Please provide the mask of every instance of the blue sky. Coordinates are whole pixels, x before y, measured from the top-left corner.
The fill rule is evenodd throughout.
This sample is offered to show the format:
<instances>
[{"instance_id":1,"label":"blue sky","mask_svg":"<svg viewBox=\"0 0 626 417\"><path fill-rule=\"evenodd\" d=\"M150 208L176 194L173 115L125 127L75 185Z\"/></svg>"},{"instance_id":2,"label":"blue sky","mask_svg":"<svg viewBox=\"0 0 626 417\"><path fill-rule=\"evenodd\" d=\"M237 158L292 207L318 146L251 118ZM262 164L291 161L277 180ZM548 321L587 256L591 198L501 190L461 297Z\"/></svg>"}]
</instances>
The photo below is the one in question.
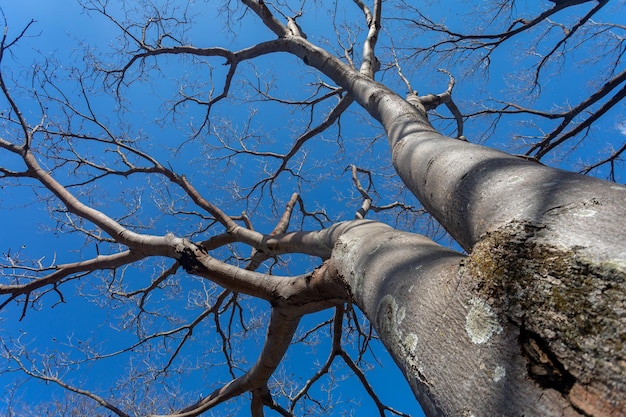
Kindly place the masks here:
<instances>
[{"instance_id":1,"label":"blue sky","mask_svg":"<svg viewBox=\"0 0 626 417\"><path fill-rule=\"evenodd\" d=\"M58 303L59 298L52 295L43 298L37 309L28 311L24 319L20 321L21 307L12 305L1 312L3 337L17 338L43 357L32 356L39 365L59 351L71 351L74 358L80 357L79 348L90 343L101 347L101 352L112 352L136 342L131 333L118 331L120 320L115 309L110 311L93 303L93 297L82 295L95 290L91 284L63 291L67 303ZM3 63L3 70L12 72L13 77L19 78L19 71L50 56L62 63L80 61L82 52L77 45L83 42L95 47L107 47L118 34L112 24L101 18L90 18L73 2L27 1L2 5L11 33L16 33L33 18L36 22L11 58ZM42 258L44 264L51 261L68 262L95 255L92 246L77 245L74 235L60 231L51 233L56 222L48 220L47 208L37 204L31 188L27 186L0 189L0 203L6 214L2 223L2 252L17 260L33 257ZM386 403L412 415L419 415L419 407L397 369L383 349L377 348L375 357L381 362L369 373L371 382ZM67 379L80 386L102 392L119 383L119 375L129 371L130 363L127 355L113 359L85 363L68 371ZM16 383L18 387L13 406L49 402L62 397L63 390L40 381L27 381L18 373L0 373L0 385L8 392ZM299 358L289 361L281 372L301 385L310 376L315 361L325 361L327 354L323 340L314 349L318 354L314 356L309 352L313 347L295 347L291 350L307 352L306 360ZM206 376L203 367L191 372L183 381L176 381L205 395L216 387L215 381L226 381L227 376L212 368ZM153 120L159 109L150 106L154 100L153 94L163 93L163 100L168 98L167 85L159 84L159 89L139 88L131 94L134 103L143 103L141 108L129 109L135 115ZM345 404L332 415L343 415L345 409L353 408L355 402L371 407L370 401L353 376L346 386L332 393ZM159 123L151 123L140 128L145 134L163 142L153 148L155 154L168 157L166 142L178 139L175 132ZM181 172L193 170L202 162L192 162L198 150L194 145L188 145L181 156L166 161ZM198 343L197 351L186 351L191 360L203 359L203 350L215 347L217 341L209 334L206 343ZM228 42L223 46L234 44L238 47L249 44L256 33L239 32L239 39ZM35 125L39 117L39 109L21 100L27 118ZM167 82L167 76L188 76L186 68L168 68L160 81ZM242 348L253 359L260 340L243 341ZM243 406L242 416L249 414L245 401L225 406L226 415ZM110 103L104 96L93 101L104 111L110 111ZM108 185L133 188L139 186L131 180ZM318 323L318 319L308 317L303 324L303 330ZM185 296L180 294L179 310L187 309ZM3 154L0 160L4 166L14 163ZM144 216L152 216L151 210L146 203L143 208ZM332 316L332 311L318 313L325 320ZM182 289L191 291L199 285L198 281ZM260 60L254 64L261 69L269 60ZM0 412L5 415L7 404L0 401ZM167 228L168 219L161 219L159 228ZM214 64L216 76L222 70L219 62ZM114 194L112 190L103 190L102 198ZM127 274L142 274L146 271L131 269ZM162 395L158 385L152 394ZM302 268L292 268L292 273L303 272ZM253 302L256 307L267 311L266 307ZM228 105L218 111L229 112ZM168 387L161 385L161 391L168 391ZM338 371L337 375L346 375L346 371ZM108 213L117 209L113 204ZM64 68L56 68L60 75ZM265 332L261 326L260 336ZM272 125L268 120L263 125ZM175 89L173 82L169 87Z\"/></svg>"},{"instance_id":2,"label":"blue sky","mask_svg":"<svg viewBox=\"0 0 626 417\"><path fill-rule=\"evenodd\" d=\"M272 210L267 193L256 196L256 204L246 205L227 192L235 183L242 187L252 184L265 168L271 171L273 162L254 157L245 161L225 160L210 166L206 158L225 156L209 139L187 143L175 152L171 151L187 139L189 128L199 126L203 110L190 106L184 114L172 119L163 116L164 103L176 96L179 78L206 94L212 89L206 75L212 73L217 91L225 70L218 59L209 65L185 63L173 58L161 61L161 71L151 75L150 83L136 83L124 90L129 108L119 118L113 113L116 104L106 95L92 97L95 110L111 121L129 123L127 133L148 138L142 145L163 162L192 177L202 192L236 215L245 209L254 215L255 226L264 231L271 230L279 204ZM304 175L315 175L315 181L298 182L296 177L283 176L273 191L278 201L285 202L295 190L302 193L309 210L324 209L333 220L349 220L357 207L350 178L343 169L349 163L376 170L381 206L405 195L391 176L389 154L384 137L372 144L371 138L382 133L376 126L368 126L365 112L353 106L341 124L341 146L336 145L337 127L325 133L319 141L306 145L293 163ZM3 337L17 338L47 356L69 349L76 360L84 344L91 344L108 353L134 343L133 333L119 329L129 318L122 302L112 301L108 307L93 303L102 282L96 279L67 286L64 304L53 294L46 295L37 309L29 311L20 322L21 307L12 305L0 314ZM86 16L74 1L5 1L2 7L13 36L33 18L37 22L1 69L18 81L16 90L29 87L29 78L19 77L44 58L51 57L63 64L56 69L60 76L72 65L81 65L84 44L97 51L116 44L117 29L103 18ZM225 134L246 132L246 122L254 115L250 133L264 137L256 146L285 150L307 120L307 111L286 112L283 108L259 101L246 104L242 99L250 89L245 83L267 82L273 92L292 99L306 97L302 84L318 81L302 63L282 54L243 65L236 80L239 91L231 101L215 108L213 116L231 129L216 130ZM86 244L48 217L48 208L35 204L41 191L28 185L0 188L0 208L5 212L0 221L0 250L16 259L42 259L42 264L53 261L68 262L96 255L93 243ZM181 221L159 211L166 195L174 202L177 196L160 189L162 183L130 178L105 181L103 188L84 198L114 214L124 214L125 202L142 199L137 217L153 221L145 229L155 233L190 233L205 226L202 219L191 215ZM210 350L220 347L208 324L202 329L208 334L184 352L188 362L176 363L191 370L189 376L174 381L189 389L204 387L193 395L207 394L217 381L226 381L229 376L212 367L207 374L207 365L221 358ZM455 99L462 110L488 89L496 99L509 94L507 79L516 71L510 64L510 52L502 52L498 63L494 61L488 73L459 79ZM237 37L223 32L222 21L210 7L198 4L196 10L203 13L204 24L192 29L201 46L245 47L260 39L272 39L271 33L246 24L236 25ZM409 389L382 348L375 351L381 364L367 375L385 403L414 416L421 415ZM67 376L87 388L104 389L120 384L119 375L144 366L125 354L113 359L84 363L69 370ZM559 103L577 103L589 89L562 87L575 85L596 68L582 66L580 70L560 72L558 82L546 82L543 97L534 104L546 110ZM563 165L570 167L604 149L603 135L623 141L626 136L624 104L620 105L597 124L595 141L582 148ZM183 279L155 297L183 320L199 314L190 299L206 290L201 280ZM313 361L325 361L327 341L322 338L317 346L295 346L293 356L279 372L298 385L309 376ZM520 118L502 125L486 144L515 152L517 145L510 138L521 131L536 132L537 126L522 125ZM41 382L30 381L19 385L17 403L47 402L61 391ZM353 400L362 402L365 412L373 407L354 378L332 395L346 402L333 415L343 415ZM447 76L430 71L426 77L407 69L415 77L411 80L420 92L442 92L447 84ZM256 319L266 307L253 301L245 302L254 309L245 319L261 329L240 346L252 360L264 331ZM140 288L160 265L142 265L125 270L128 288ZM321 21L328 24L328 12L319 10L306 13L300 23L306 30ZM19 97L29 122L36 124L40 118L39 109L25 97ZM413 218L387 219L405 228L423 232L421 221ZM439 12L452 25L463 23L463 16L441 5ZM16 373L1 373L0 386L8 388L23 379ZM304 320L302 331L333 315L328 311ZM294 261L285 269L292 274L304 272L309 264ZM383 75L383 80L403 92L400 81L390 72ZM165 353L156 345L148 352L155 361L163 360ZM472 140L484 126L470 123L466 135ZM62 84L78 104L82 102L77 90L71 84ZM150 393L170 392L175 387L162 385ZM0 152L0 162L5 166L15 163ZM100 148L84 147L84 152L99 155ZM317 225L308 219L299 219L308 229ZM342 169L333 165L334 159L341 159ZM324 113L319 111L313 120L318 122ZM316 353L301 357L299 351ZM618 181L624 182L623 166ZM154 328L163 323L155 319ZM249 414L245 406L240 415ZM226 176L220 172L231 169Z\"/></svg>"}]
</instances>

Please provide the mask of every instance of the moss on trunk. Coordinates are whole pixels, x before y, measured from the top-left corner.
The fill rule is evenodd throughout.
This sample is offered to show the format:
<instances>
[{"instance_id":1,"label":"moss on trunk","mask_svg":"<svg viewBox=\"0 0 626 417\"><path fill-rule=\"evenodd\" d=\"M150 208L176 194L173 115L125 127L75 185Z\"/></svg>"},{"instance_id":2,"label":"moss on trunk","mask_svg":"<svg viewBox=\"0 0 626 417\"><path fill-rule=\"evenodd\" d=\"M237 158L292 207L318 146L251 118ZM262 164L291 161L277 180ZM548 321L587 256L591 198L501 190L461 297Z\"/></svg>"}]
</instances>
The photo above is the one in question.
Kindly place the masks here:
<instances>
[{"instance_id":1,"label":"moss on trunk","mask_svg":"<svg viewBox=\"0 0 626 417\"><path fill-rule=\"evenodd\" d=\"M548 244L550 231L548 226L519 222L512 222L496 231L487 233L464 262L463 269L476 279L477 291L496 311L520 327L520 346L529 363L529 376L541 384L552 383L551 387L559 389L580 411L590 415L626 415L626 317L626 267L618 263L598 262L583 258L577 254L577 248L566 248Z\"/></svg>"}]
</instances>

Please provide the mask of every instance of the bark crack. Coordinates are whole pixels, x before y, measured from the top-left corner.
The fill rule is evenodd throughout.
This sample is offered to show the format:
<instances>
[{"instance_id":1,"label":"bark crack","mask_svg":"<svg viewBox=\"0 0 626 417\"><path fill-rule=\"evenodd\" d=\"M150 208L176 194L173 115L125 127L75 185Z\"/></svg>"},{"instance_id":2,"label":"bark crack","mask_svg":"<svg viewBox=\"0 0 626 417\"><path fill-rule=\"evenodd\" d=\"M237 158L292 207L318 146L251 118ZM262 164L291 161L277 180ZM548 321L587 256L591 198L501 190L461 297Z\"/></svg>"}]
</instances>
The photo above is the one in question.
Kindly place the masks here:
<instances>
[{"instance_id":1,"label":"bark crack","mask_svg":"<svg viewBox=\"0 0 626 417\"><path fill-rule=\"evenodd\" d=\"M551 388L560 391L566 398L577 379L568 371L565 368L554 353L550 349L548 343L538 335L522 327L520 333L518 341L523 355L527 361L527 365L528 375L543 388Z\"/></svg>"}]
</instances>

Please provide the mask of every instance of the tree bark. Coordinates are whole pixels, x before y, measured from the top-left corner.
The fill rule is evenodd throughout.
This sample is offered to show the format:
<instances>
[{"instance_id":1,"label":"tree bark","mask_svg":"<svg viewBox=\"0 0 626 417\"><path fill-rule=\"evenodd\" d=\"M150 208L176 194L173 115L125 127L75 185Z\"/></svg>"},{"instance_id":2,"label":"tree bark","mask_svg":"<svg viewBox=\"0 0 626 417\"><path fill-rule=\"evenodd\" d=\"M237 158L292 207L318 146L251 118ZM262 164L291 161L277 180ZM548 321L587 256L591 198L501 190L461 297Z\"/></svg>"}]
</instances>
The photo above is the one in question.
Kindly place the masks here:
<instances>
[{"instance_id":1,"label":"tree bark","mask_svg":"<svg viewBox=\"0 0 626 417\"><path fill-rule=\"evenodd\" d=\"M560 391L577 410L586 415L626 415L626 263L626 230L619 224L626 216L626 188L620 185L548 167L491 149L444 137L423 126L427 123L426 115L418 112L418 122L412 122L409 111L404 118L382 118L392 146L394 166L403 180L429 211L471 255L465 263L462 276L474 303L485 303L501 321L512 323L517 329L512 335L517 338L526 357L529 377L542 387ZM396 112L402 105L396 102L394 108L381 110L382 114ZM380 100L382 108L396 100ZM518 397L525 391L513 383ZM511 338L508 348L501 351L507 354L514 344ZM532 364L532 357L538 358L540 365ZM531 405L530 396L525 403ZM538 415L550 415L543 411Z\"/></svg>"},{"instance_id":2,"label":"tree bark","mask_svg":"<svg viewBox=\"0 0 626 417\"><path fill-rule=\"evenodd\" d=\"M606 300L600 300L602 316L593 309L587 310L589 298L580 290L568 295L582 281L591 279L572 273L568 276L574 283L559 282L546 259L524 259L520 263L536 262L534 270L526 272L507 271L500 258L515 255L508 250L517 248L517 242L503 246L495 256L489 256L495 236L491 236L469 257L442 247L422 236L401 232L376 222L364 222L358 227L352 227L339 238L331 260L341 276L351 288L355 302L366 314L403 372L428 416L499 416L624 415L624 383L623 310ZM576 322L577 303L588 321L598 327L587 328ZM568 262L565 256L551 251L553 263ZM623 282L612 289L624 299ZM556 301L550 297L572 297Z\"/></svg>"},{"instance_id":3,"label":"tree bark","mask_svg":"<svg viewBox=\"0 0 626 417\"><path fill-rule=\"evenodd\" d=\"M617 416L626 414L626 229L620 224L626 216L626 187L617 184L555 169L489 148L441 136L430 124L425 109L418 102L411 104L381 84L350 69L324 51L298 39L283 49L302 58L339 84L386 129L395 169L406 186L469 254L467 259L418 238L374 225L352 228L340 237L333 254L337 269L351 288L354 300L370 319L410 383L428 415L570 415Z\"/></svg>"}]
</instances>

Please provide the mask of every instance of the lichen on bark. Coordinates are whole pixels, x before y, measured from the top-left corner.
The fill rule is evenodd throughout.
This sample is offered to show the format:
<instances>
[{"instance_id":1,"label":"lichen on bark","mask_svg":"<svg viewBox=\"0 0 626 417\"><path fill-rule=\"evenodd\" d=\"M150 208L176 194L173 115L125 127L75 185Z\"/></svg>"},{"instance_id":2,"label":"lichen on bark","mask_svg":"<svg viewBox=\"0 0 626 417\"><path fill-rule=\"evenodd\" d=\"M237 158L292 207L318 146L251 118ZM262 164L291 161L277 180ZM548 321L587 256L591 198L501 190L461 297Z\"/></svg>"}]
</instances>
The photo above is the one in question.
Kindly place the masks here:
<instances>
[{"instance_id":1,"label":"lichen on bark","mask_svg":"<svg viewBox=\"0 0 626 417\"><path fill-rule=\"evenodd\" d=\"M609 409L623 408L626 389L626 268L618 262L594 262L581 256L575 248L567 248L548 243L544 236L550 233L549 226L520 222L512 222L497 230L486 234L480 242L476 244L463 266L468 275L474 277L477 294L488 302L500 317L505 317L520 327L521 331L534 333L567 371L576 378L578 384L597 387L605 393L603 401L610 403Z\"/></svg>"},{"instance_id":2,"label":"lichen on bark","mask_svg":"<svg viewBox=\"0 0 626 417\"><path fill-rule=\"evenodd\" d=\"M466 332L474 344L485 344L491 337L491 336L502 331L502 328L498 322L497 317L494 313L489 305L483 300L479 298L475 298L471 300L470 299L471 307L466 317Z\"/></svg>"}]
</instances>

